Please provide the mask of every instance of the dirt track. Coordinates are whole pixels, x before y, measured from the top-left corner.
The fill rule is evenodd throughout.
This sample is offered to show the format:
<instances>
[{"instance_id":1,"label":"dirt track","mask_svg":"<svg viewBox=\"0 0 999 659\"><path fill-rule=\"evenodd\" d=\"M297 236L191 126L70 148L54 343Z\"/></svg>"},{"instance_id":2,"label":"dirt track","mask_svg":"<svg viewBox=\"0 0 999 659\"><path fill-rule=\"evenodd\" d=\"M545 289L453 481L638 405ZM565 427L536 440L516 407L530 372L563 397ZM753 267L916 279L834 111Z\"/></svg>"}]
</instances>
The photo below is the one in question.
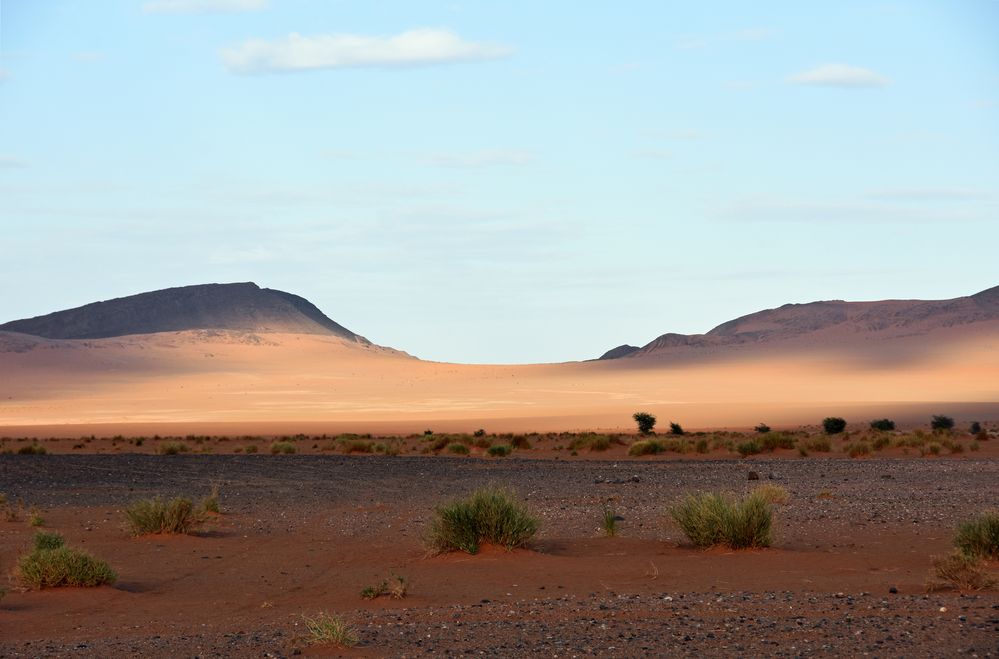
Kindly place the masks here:
<instances>
[{"instance_id":1,"label":"dirt track","mask_svg":"<svg viewBox=\"0 0 999 659\"><path fill-rule=\"evenodd\" d=\"M509 656L536 655L820 655L937 656L964 653L999 657L999 593L924 593L931 555L946 553L955 522L995 504L999 462L993 459L794 459L643 462L639 461L483 460L428 457L51 455L0 457L0 492L41 508L47 527L63 532L69 542L108 560L120 575L115 588L10 593L0 603L3 656L76 655L266 656L315 651L302 643L301 615L322 609L341 613L359 628L362 643L350 653L374 656L479 653ZM777 511L775 548L751 552L699 551L683 546L679 532L663 523L663 507L689 490L745 491L750 468L788 488L792 500ZM543 520L535 551L426 558L420 537L434 505L486 483L508 485L522 494ZM212 482L221 482L224 515L200 537L130 539L121 530L121 508L140 496L207 495ZM391 571L406 575L413 587L405 601L362 601L358 592ZM9 572L33 530L24 521L0 523L0 567ZM601 507L609 498L623 518L619 538L602 538L596 528Z\"/></svg>"}]
</instances>

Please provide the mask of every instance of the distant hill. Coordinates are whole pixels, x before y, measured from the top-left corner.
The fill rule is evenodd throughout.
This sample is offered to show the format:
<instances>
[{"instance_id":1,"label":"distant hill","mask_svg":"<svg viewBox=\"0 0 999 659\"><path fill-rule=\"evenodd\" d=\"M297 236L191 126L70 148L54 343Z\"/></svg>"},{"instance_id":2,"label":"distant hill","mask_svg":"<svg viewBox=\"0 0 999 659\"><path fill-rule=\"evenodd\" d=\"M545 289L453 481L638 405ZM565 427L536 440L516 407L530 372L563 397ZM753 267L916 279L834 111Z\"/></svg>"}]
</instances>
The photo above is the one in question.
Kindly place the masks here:
<instances>
[{"instance_id":1,"label":"distant hill","mask_svg":"<svg viewBox=\"0 0 999 659\"><path fill-rule=\"evenodd\" d=\"M332 335L363 344L371 342L333 321L306 299L289 293L260 287L253 283L195 285L166 289L98 302L33 318L13 321L0 325L0 331L16 332L52 339L95 339L139 334L204 329Z\"/></svg>"},{"instance_id":2,"label":"distant hill","mask_svg":"<svg viewBox=\"0 0 999 659\"><path fill-rule=\"evenodd\" d=\"M672 333L663 334L639 349L630 350L631 346L621 346L608 351L600 359L636 359L668 353L674 354L687 348L710 348L795 342L834 343L839 344L931 334L942 329L999 321L999 285L971 296L939 301L909 300L890 300L869 302L823 301L801 304L787 304L775 309L764 310L723 323L705 334L688 335Z\"/></svg>"}]
</instances>

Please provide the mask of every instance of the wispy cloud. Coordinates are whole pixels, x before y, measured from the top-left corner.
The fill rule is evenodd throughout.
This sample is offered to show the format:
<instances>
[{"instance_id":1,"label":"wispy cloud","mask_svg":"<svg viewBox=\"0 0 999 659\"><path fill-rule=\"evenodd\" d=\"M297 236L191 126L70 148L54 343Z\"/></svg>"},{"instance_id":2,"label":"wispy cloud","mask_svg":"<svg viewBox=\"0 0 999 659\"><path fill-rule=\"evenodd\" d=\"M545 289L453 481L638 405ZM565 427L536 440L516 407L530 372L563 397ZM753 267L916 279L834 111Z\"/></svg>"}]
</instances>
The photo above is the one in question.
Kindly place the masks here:
<instances>
[{"instance_id":1,"label":"wispy cloud","mask_svg":"<svg viewBox=\"0 0 999 659\"><path fill-rule=\"evenodd\" d=\"M522 166L532 163L535 159L535 155L532 151L520 150L494 150L469 153L442 153L428 155L424 160L429 164L441 167L464 169L473 169L500 166Z\"/></svg>"},{"instance_id":2,"label":"wispy cloud","mask_svg":"<svg viewBox=\"0 0 999 659\"><path fill-rule=\"evenodd\" d=\"M13 155L0 154L0 169L14 169L27 167L27 162L19 158L12 156Z\"/></svg>"},{"instance_id":3,"label":"wispy cloud","mask_svg":"<svg viewBox=\"0 0 999 659\"><path fill-rule=\"evenodd\" d=\"M275 40L251 39L238 46L221 50L223 64L233 73L248 74L362 67L402 67L505 57L512 53L512 49L503 45L469 41L446 29L415 29L392 36L371 36L348 34L305 36L293 33L284 38Z\"/></svg>"},{"instance_id":4,"label":"wispy cloud","mask_svg":"<svg viewBox=\"0 0 999 659\"><path fill-rule=\"evenodd\" d=\"M842 64L826 64L788 77L786 81L791 84L823 86L850 88L863 88L884 87L890 82L887 78L869 69Z\"/></svg>"},{"instance_id":5,"label":"wispy cloud","mask_svg":"<svg viewBox=\"0 0 999 659\"><path fill-rule=\"evenodd\" d=\"M897 199L881 203L874 201L844 201L754 200L739 202L723 210L720 217L724 219L741 222L800 223L833 224L939 224L944 225L962 222L996 221L996 209L988 207L972 207L944 203L928 205L911 200Z\"/></svg>"},{"instance_id":6,"label":"wispy cloud","mask_svg":"<svg viewBox=\"0 0 999 659\"><path fill-rule=\"evenodd\" d=\"M926 202L947 201L961 201L978 200L988 198L986 194L981 191L965 188L919 187L911 188L896 188L876 190L870 192L865 195L866 198L880 200Z\"/></svg>"},{"instance_id":7,"label":"wispy cloud","mask_svg":"<svg viewBox=\"0 0 999 659\"><path fill-rule=\"evenodd\" d=\"M267 8L269 0L152 0L143 4L143 10L147 13L182 14L229 13L234 13L252 11L257 11Z\"/></svg>"}]
</instances>

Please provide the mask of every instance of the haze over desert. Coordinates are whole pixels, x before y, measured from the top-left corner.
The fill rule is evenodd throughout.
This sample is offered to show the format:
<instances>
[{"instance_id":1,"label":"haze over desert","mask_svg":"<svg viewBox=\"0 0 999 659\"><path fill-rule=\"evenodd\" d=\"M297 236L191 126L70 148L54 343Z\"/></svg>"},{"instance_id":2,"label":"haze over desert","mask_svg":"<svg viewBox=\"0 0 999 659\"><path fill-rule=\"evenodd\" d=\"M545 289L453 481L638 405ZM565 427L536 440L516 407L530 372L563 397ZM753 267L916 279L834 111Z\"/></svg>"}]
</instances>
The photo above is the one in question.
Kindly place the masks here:
<instances>
[{"instance_id":1,"label":"haze over desert","mask_svg":"<svg viewBox=\"0 0 999 659\"><path fill-rule=\"evenodd\" d=\"M999 657L999 63L997 2L635 3L258 0L0 0L0 488L0 657L813 657Z\"/></svg>"}]
</instances>

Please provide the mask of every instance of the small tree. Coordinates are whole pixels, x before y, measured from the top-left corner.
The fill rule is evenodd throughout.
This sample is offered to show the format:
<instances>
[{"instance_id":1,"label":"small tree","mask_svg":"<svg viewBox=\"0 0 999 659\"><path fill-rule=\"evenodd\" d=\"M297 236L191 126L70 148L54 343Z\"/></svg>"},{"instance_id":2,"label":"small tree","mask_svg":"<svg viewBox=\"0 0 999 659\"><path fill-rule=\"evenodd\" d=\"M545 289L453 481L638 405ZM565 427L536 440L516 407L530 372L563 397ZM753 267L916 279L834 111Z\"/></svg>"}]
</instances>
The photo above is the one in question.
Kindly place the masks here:
<instances>
[{"instance_id":1,"label":"small tree","mask_svg":"<svg viewBox=\"0 0 999 659\"><path fill-rule=\"evenodd\" d=\"M761 423L753 429L758 433L763 434L771 432L771 427L764 423Z\"/></svg>"},{"instance_id":2,"label":"small tree","mask_svg":"<svg viewBox=\"0 0 999 659\"><path fill-rule=\"evenodd\" d=\"M874 430L883 431L891 431L895 430L895 421L885 418L883 419L872 420L870 423L870 428Z\"/></svg>"},{"instance_id":3,"label":"small tree","mask_svg":"<svg viewBox=\"0 0 999 659\"><path fill-rule=\"evenodd\" d=\"M827 417L822 421L823 428L826 434L835 434L843 432L846 427L846 420L839 417Z\"/></svg>"},{"instance_id":4,"label":"small tree","mask_svg":"<svg viewBox=\"0 0 999 659\"><path fill-rule=\"evenodd\" d=\"M637 424L639 432L643 435L648 435L653 433L653 429L657 420L655 416L646 412L634 412L633 418Z\"/></svg>"},{"instance_id":5,"label":"small tree","mask_svg":"<svg viewBox=\"0 0 999 659\"><path fill-rule=\"evenodd\" d=\"M931 428L934 430L952 430L955 424L953 417L941 415L933 415L931 422Z\"/></svg>"},{"instance_id":6,"label":"small tree","mask_svg":"<svg viewBox=\"0 0 999 659\"><path fill-rule=\"evenodd\" d=\"M680 424L670 421L670 434L675 435L684 435L685 432Z\"/></svg>"},{"instance_id":7,"label":"small tree","mask_svg":"<svg viewBox=\"0 0 999 659\"><path fill-rule=\"evenodd\" d=\"M982 427L979 421L975 421L970 424L969 429L969 433L973 435L978 435L982 431Z\"/></svg>"}]
</instances>

